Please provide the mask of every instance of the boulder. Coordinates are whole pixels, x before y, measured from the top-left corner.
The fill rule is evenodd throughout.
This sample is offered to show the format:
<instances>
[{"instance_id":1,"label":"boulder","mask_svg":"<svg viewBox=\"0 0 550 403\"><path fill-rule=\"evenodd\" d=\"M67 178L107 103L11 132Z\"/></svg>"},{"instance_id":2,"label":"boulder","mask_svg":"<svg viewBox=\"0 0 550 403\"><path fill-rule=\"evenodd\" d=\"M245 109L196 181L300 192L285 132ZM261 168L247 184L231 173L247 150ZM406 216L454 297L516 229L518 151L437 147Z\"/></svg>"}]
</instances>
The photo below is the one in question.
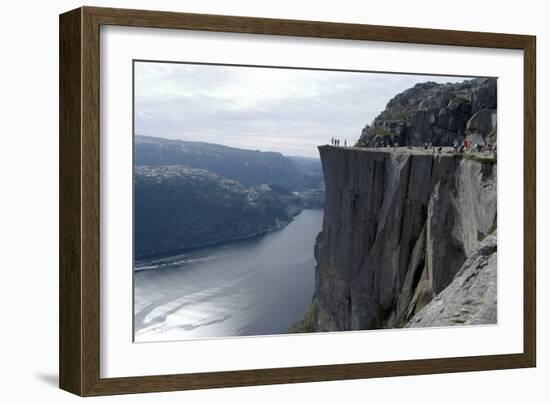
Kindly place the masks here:
<instances>
[{"instance_id":1,"label":"boulder","mask_svg":"<svg viewBox=\"0 0 550 403\"><path fill-rule=\"evenodd\" d=\"M479 144L483 145L496 143L497 125L497 111L494 109L484 109L474 114L468 121L466 125L466 130L467 136L472 144Z\"/></svg>"}]
</instances>

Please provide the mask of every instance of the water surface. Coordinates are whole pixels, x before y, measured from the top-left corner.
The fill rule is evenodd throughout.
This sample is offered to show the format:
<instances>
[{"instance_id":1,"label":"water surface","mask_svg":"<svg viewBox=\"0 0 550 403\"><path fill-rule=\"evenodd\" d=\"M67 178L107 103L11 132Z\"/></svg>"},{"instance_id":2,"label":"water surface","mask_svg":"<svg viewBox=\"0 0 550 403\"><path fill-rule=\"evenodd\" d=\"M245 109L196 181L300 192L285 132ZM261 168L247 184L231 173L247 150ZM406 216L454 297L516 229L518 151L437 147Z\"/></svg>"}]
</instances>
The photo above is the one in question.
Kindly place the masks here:
<instances>
[{"instance_id":1,"label":"water surface","mask_svg":"<svg viewBox=\"0 0 550 403\"><path fill-rule=\"evenodd\" d=\"M288 225L279 231L252 239L155 260L142 261L136 264L134 276L135 341L177 340L201 337L221 337L274 334L284 333L291 323L301 318L313 296L315 263L313 255L315 238L321 229L323 210L305 210Z\"/></svg>"}]
</instances>

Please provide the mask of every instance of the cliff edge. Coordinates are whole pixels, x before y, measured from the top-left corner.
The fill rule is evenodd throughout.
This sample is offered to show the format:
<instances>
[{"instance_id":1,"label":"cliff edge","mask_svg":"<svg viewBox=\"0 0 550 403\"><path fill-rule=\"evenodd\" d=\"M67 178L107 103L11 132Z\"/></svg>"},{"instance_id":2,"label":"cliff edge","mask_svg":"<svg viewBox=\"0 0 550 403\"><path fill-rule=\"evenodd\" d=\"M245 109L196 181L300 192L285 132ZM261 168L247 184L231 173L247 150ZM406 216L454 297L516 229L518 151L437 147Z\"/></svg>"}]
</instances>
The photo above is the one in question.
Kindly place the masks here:
<instances>
[{"instance_id":1,"label":"cliff edge","mask_svg":"<svg viewBox=\"0 0 550 403\"><path fill-rule=\"evenodd\" d=\"M489 236L496 229L497 215L497 167L495 159L465 154L434 154L430 152L399 150L395 151L321 146L319 149L325 178L326 194L323 227L317 238L315 247L316 269L315 292L308 316L308 331L334 331L402 327L407 325L414 317L416 326L437 325L435 320L428 320L429 312L425 311L422 317L418 316L425 307L453 283L458 273L464 272L463 265L472 263L468 259L477 254L483 241L495 238L494 249L491 253L496 263L496 235ZM482 316L476 323L496 320L496 316ZM487 287L479 282L479 295L485 295Z\"/></svg>"}]
</instances>

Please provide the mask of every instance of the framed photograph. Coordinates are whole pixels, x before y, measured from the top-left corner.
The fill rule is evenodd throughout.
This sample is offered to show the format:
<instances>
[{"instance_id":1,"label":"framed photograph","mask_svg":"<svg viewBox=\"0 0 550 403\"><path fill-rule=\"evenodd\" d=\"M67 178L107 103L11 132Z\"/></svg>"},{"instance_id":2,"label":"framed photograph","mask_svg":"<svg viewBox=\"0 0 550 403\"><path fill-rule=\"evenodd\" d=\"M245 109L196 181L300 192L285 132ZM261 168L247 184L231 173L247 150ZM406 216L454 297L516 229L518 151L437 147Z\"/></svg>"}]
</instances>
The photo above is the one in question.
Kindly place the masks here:
<instances>
[{"instance_id":1,"label":"framed photograph","mask_svg":"<svg viewBox=\"0 0 550 403\"><path fill-rule=\"evenodd\" d=\"M84 7L60 15L60 388L84 396L532 367L536 365L535 224L535 37L521 35Z\"/></svg>"}]
</instances>

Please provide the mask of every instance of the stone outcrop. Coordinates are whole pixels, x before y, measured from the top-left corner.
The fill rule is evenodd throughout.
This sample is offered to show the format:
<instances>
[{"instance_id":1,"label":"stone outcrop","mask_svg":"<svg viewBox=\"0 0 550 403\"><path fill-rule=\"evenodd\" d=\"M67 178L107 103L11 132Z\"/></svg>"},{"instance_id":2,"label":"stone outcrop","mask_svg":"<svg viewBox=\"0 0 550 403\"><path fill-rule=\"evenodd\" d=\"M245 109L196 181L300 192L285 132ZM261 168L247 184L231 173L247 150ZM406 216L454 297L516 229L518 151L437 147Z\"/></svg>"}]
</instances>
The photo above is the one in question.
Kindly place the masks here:
<instances>
[{"instance_id":1,"label":"stone outcrop","mask_svg":"<svg viewBox=\"0 0 550 403\"><path fill-rule=\"evenodd\" d=\"M404 326L435 298L455 281L458 272L466 273L482 265L473 257L480 253L480 242L495 230L497 216L496 161L491 158L470 155L436 154L407 151L391 152L357 148L350 149L321 146L320 151L325 178L326 192L323 228L316 241L315 256L317 261L315 293L308 325L315 331L332 331L400 327ZM436 323L425 312L417 325ZM489 316L479 315L478 320L485 320Z\"/></svg>"},{"instance_id":2,"label":"stone outcrop","mask_svg":"<svg viewBox=\"0 0 550 403\"><path fill-rule=\"evenodd\" d=\"M447 326L459 324L463 325L492 324L497 323L497 237L495 232L487 237L467 260L451 284L422 309L410 320L408 327Z\"/></svg>"},{"instance_id":3,"label":"stone outcrop","mask_svg":"<svg viewBox=\"0 0 550 403\"><path fill-rule=\"evenodd\" d=\"M474 114L468 121L466 124L466 130L467 136L472 144L479 144L483 145L490 144L496 144L497 128L497 111L493 109L484 109Z\"/></svg>"},{"instance_id":4,"label":"stone outcrop","mask_svg":"<svg viewBox=\"0 0 550 403\"><path fill-rule=\"evenodd\" d=\"M455 139L462 141L466 133L467 122L478 112L486 109L497 110L497 81L493 78L480 78L465 81L461 83L453 83L441 84L433 82L421 83L397 95L389 101L385 110L363 129L361 136L356 146L369 147L397 142L403 146L420 146L426 143L431 143L436 146L450 146ZM489 139L496 139L496 135Z\"/></svg>"}]
</instances>

